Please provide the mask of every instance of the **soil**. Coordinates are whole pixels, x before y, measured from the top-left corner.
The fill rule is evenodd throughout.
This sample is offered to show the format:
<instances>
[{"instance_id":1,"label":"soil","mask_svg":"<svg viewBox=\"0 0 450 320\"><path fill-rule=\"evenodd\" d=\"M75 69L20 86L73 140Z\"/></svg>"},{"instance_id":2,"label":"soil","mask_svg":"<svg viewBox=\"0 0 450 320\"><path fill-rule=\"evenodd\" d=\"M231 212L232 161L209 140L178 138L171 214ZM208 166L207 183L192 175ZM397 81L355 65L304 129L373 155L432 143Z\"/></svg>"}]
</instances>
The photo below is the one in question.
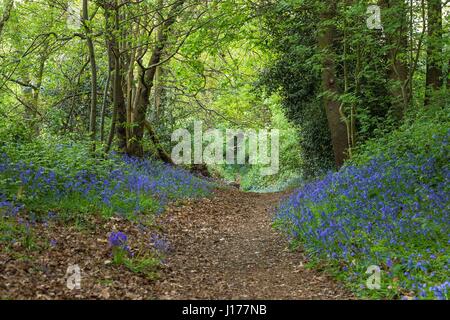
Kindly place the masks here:
<instances>
[{"instance_id":1,"label":"soil","mask_svg":"<svg viewBox=\"0 0 450 320\"><path fill-rule=\"evenodd\" d=\"M57 222L46 224L36 224L33 229L37 239L35 245L38 249L30 250L17 243L7 250L0 250L0 299L305 299L353 299L352 294L325 273L306 268L307 258L302 252L289 250L287 240L271 227L273 209L285 194L265 194L245 193L233 188L222 188L215 191L212 197L173 204L156 221L157 232L164 234L169 244L169 248L156 279L132 271L122 265L114 265L107 239L111 231L121 231L127 234L132 251L138 255L149 250L151 234L156 231L156 227L144 228L125 219L113 218L106 220L92 216L82 229ZM67 289L67 267L72 264L78 264L81 270L81 288L72 290Z\"/></svg>"},{"instance_id":2,"label":"soil","mask_svg":"<svg viewBox=\"0 0 450 320\"><path fill-rule=\"evenodd\" d=\"M168 271L156 284L156 297L160 299L346 299L354 297L343 286L325 274L306 268L307 259L302 252L289 250L287 240L272 228L273 209L285 194L267 194L245 193L235 189L220 189L209 199L203 199L181 207L170 207L164 218L163 225L173 249L166 262Z\"/></svg>"}]
</instances>

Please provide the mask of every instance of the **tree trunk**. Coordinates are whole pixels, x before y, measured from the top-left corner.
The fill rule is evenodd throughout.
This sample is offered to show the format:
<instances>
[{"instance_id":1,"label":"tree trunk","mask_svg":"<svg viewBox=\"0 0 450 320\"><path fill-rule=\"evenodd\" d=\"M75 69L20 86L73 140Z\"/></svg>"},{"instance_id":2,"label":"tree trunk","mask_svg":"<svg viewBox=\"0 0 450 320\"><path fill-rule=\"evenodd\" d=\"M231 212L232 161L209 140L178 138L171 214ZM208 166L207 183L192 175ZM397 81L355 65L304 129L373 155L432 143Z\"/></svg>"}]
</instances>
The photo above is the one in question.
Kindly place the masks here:
<instances>
[{"instance_id":1,"label":"tree trunk","mask_svg":"<svg viewBox=\"0 0 450 320\"><path fill-rule=\"evenodd\" d=\"M450 61L449 59L447 66L447 90L450 90Z\"/></svg>"},{"instance_id":2,"label":"tree trunk","mask_svg":"<svg viewBox=\"0 0 450 320\"><path fill-rule=\"evenodd\" d=\"M442 9L441 0L427 0L428 31L426 77L426 83L425 106L429 105L431 96L432 96L434 90L440 89L442 85L442 64L441 60L442 56Z\"/></svg>"},{"instance_id":3,"label":"tree trunk","mask_svg":"<svg viewBox=\"0 0 450 320\"><path fill-rule=\"evenodd\" d=\"M132 124L133 121L132 117L133 111L133 92L135 91L134 84L134 74L136 49L132 49L131 52L128 67L126 82L126 116L128 124ZM127 141L131 138L132 128L131 126L127 126L127 136L128 140Z\"/></svg>"},{"instance_id":4,"label":"tree trunk","mask_svg":"<svg viewBox=\"0 0 450 320\"><path fill-rule=\"evenodd\" d=\"M325 8L321 15L321 21L325 24L319 32L318 44L324 55L322 63L322 82L323 90L328 93L324 97L324 101L329 129L331 133L331 137L335 160L336 167L339 169L344 163L347 156L348 142L347 129L344 122L341 119L339 110L340 104L335 97L339 94L336 81L335 60L335 55L333 46L336 31L332 21L336 14L336 6L335 1L330 0L325 1Z\"/></svg>"},{"instance_id":5,"label":"tree trunk","mask_svg":"<svg viewBox=\"0 0 450 320\"><path fill-rule=\"evenodd\" d=\"M115 5L109 3L109 5L104 7L105 11L106 28L108 35L108 53L112 62L113 69L112 73L113 75L112 87L113 95L113 116L111 128L111 132L105 151L109 151L113 138L111 135L114 134L114 128L117 139L119 152L126 153L127 151L126 126L126 105L122 86L123 80L123 70L121 60L121 54L117 37L120 29L119 2L115 0ZM111 21L110 9L113 9L114 17L113 21Z\"/></svg>"},{"instance_id":6,"label":"tree trunk","mask_svg":"<svg viewBox=\"0 0 450 320\"><path fill-rule=\"evenodd\" d=\"M154 121L159 123L162 104L163 88L161 84L161 82L163 74L163 70L161 66L158 66L156 72L155 76L154 95Z\"/></svg>"},{"instance_id":7,"label":"tree trunk","mask_svg":"<svg viewBox=\"0 0 450 320\"><path fill-rule=\"evenodd\" d=\"M32 99L32 105L34 110L33 117L33 121L32 128L35 135L40 135L40 129L37 123L37 119L39 112L39 97L40 97L43 78L46 64L49 56L45 48L44 51L40 56L39 66L38 71L36 78L35 88L33 88Z\"/></svg>"},{"instance_id":8,"label":"tree trunk","mask_svg":"<svg viewBox=\"0 0 450 320\"><path fill-rule=\"evenodd\" d=\"M114 139L116 129L117 115L117 109L115 103L113 103L113 109L112 114L110 131L109 133L107 142L105 148L105 153L109 153L110 150ZM114 97L114 92L113 95Z\"/></svg>"},{"instance_id":9,"label":"tree trunk","mask_svg":"<svg viewBox=\"0 0 450 320\"><path fill-rule=\"evenodd\" d=\"M112 59L108 58L108 74L103 93L104 94L102 104L101 114L100 129L100 133L101 137L100 138L101 142L103 142L105 137L105 124L106 110L108 103L108 98L111 80L112 72L112 65L111 60Z\"/></svg>"},{"instance_id":10,"label":"tree trunk","mask_svg":"<svg viewBox=\"0 0 450 320\"><path fill-rule=\"evenodd\" d=\"M153 81L156 69L156 67L152 67L146 70L142 69L140 71L140 75L141 87L139 93L138 91L139 96L137 98L136 108L134 111L134 117L133 136L130 142L129 153L130 155L142 157L143 153L142 140L143 139L145 123L146 119L147 111L149 104L150 91L153 85ZM161 54L160 49L155 49L155 50L150 61L151 65L159 62Z\"/></svg>"},{"instance_id":11,"label":"tree trunk","mask_svg":"<svg viewBox=\"0 0 450 320\"><path fill-rule=\"evenodd\" d=\"M90 136L92 141L94 142L92 147L95 152L96 129L97 117L97 68L95 54L95 50L91 35L91 29L89 25L90 22L89 17L88 4L88 0L83 0L83 7L82 11L83 13L82 18L84 29L85 29L87 46L89 51L89 55L91 70L91 96L90 107L89 128Z\"/></svg>"},{"instance_id":12,"label":"tree trunk","mask_svg":"<svg viewBox=\"0 0 450 320\"><path fill-rule=\"evenodd\" d=\"M411 95L408 84L409 69L407 63L408 38L407 33L407 10L405 0L380 0L380 6L385 10L384 19L382 20L383 26L386 36L386 40L388 48L387 59L389 62L388 77L392 82L390 89L392 97L391 103L392 107L392 112L397 120L401 120L410 102Z\"/></svg>"},{"instance_id":13,"label":"tree trunk","mask_svg":"<svg viewBox=\"0 0 450 320\"><path fill-rule=\"evenodd\" d=\"M13 6L14 3L13 0L8 0L4 1L4 9L2 17L0 19L0 38L3 31L5 25L8 20L9 20L10 16Z\"/></svg>"},{"instance_id":14,"label":"tree trunk","mask_svg":"<svg viewBox=\"0 0 450 320\"><path fill-rule=\"evenodd\" d=\"M165 151L160 142L153 128L149 122L145 120L145 127L147 130L149 134L151 140L157 151L159 159L160 159L166 163L173 164L174 164L169 154Z\"/></svg>"},{"instance_id":15,"label":"tree trunk","mask_svg":"<svg viewBox=\"0 0 450 320\"><path fill-rule=\"evenodd\" d=\"M137 98L134 114L133 132L129 147L128 154L135 156L143 156L143 148L142 143L148 107L150 103L150 92L154 83L155 74L168 38L168 32L171 26L175 23L178 10L183 5L184 1L178 1L172 5L169 16L158 31L156 44L149 62L149 65L146 69L141 66L139 74L140 88Z\"/></svg>"},{"instance_id":16,"label":"tree trunk","mask_svg":"<svg viewBox=\"0 0 450 320\"><path fill-rule=\"evenodd\" d=\"M127 153L126 123L127 124L126 106L125 99L122 86L123 80L120 58L119 56L114 56L114 83L113 87L114 97L114 107L116 111L117 116L116 127L116 133L118 140L118 147L120 152Z\"/></svg>"},{"instance_id":17,"label":"tree trunk","mask_svg":"<svg viewBox=\"0 0 450 320\"><path fill-rule=\"evenodd\" d=\"M123 66L121 62L121 53L117 36L120 32L120 27L119 2L116 0L116 3L114 15L114 35L111 35L111 50L113 55L114 67L113 90L114 109L116 110L116 121L115 125L119 152L127 153L127 147L126 126L127 122L126 113L126 104L123 89L123 72L124 74Z\"/></svg>"}]
</instances>

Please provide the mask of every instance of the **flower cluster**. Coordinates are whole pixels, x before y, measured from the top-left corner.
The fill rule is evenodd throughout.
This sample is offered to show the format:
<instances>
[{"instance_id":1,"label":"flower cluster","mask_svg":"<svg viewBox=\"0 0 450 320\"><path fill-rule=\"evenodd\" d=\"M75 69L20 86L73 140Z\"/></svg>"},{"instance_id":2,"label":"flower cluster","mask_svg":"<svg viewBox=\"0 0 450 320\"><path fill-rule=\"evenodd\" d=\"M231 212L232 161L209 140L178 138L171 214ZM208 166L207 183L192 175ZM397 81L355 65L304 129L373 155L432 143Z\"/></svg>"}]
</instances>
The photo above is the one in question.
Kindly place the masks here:
<instances>
[{"instance_id":1,"label":"flower cluster","mask_svg":"<svg viewBox=\"0 0 450 320\"><path fill-rule=\"evenodd\" d=\"M434 296L438 299L441 300L448 300L450 297L450 281L447 281L440 285L439 285L429 288L429 291L433 292ZM426 291L424 290L422 290L421 295L426 295Z\"/></svg>"},{"instance_id":2,"label":"flower cluster","mask_svg":"<svg viewBox=\"0 0 450 320\"><path fill-rule=\"evenodd\" d=\"M371 265L378 265L382 267L386 279L385 284L399 294L412 292L420 298L442 298L448 287L450 256L450 149L448 145L450 132L446 136L436 137L431 143L439 145L438 152L432 155L408 154L401 157L387 155L374 158L365 165L344 167L340 172L328 174L324 179L309 184L297 191L279 206L276 216L276 225L287 233L297 243L301 243L312 258L326 260L338 267L346 275L349 282L364 285L366 268Z\"/></svg>"},{"instance_id":3,"label":"flower cluster","mask_svg":"<svg viewBox=\"0 0 450 320\"><path fill-rule=\"evenodd\" d=\"M21 162L13 163L4 153L0 159L0 178L6 182L4 190L0 190L0 212L7 211L11 214L17 213L20 202L27 204L31 202L48 204L65 202L74 203L87 203L106 212L124 214L134 214L147 211L160 213L169 201L180 198L203 196L209 193L212 187L211 183L195 177L187 171L151 160L112 156L115 164L109 172L100 173L86 170L81 170L71 174L69 168L66 173L64 171L45 168L31 163Z\"/></svg>"},{"instance_id":4,"label":"flower cluster","mask_svg":"<svg viewBox=\"0 0 450 320\"><path fill-rule=\"evenodd\" d=\"M23 205L18 205L13 201L8 200L6 196L4 194L0 193L0 217L1 215L8 216L16 216L19 211L23 208Z\"/></svg>"},{"instance_id":5,"label":"flower cluster","mask_svg":"<svg viewBox=\"0 0 450 320\"><path fill-rule=\"evenodd\" d=\"M163 254L169 252L170 248L169 242L168 242L166 238L156 233L153 233L151 236L151 242L154 248Z\"/></svg>"},{"instance_id":6,"label":"flower cluster","mask_svg":"<svg viewBox=\"0 0 450 320\"><path fill-rule=\"evenodd\" d=\"M120 247L125 248L128 240L127 236L124 233L120 232L112 232L109 237L108 240L109 243L111 247Z\"/></svg>"},{"instance_id":7,"label":"flower cluster","mask_svg":"<svg viewBox=\"0 0 450 320\"><path fill-rule=\"evenodd\" d=\"M112 252L111 252L115 263L118 264L122 264L128 256L133 256L133 254L128 244L128 237L122 232L117 232L113 231L110 235L108 239L109 244L111 248Z\"/></svg>"}]
</instances>

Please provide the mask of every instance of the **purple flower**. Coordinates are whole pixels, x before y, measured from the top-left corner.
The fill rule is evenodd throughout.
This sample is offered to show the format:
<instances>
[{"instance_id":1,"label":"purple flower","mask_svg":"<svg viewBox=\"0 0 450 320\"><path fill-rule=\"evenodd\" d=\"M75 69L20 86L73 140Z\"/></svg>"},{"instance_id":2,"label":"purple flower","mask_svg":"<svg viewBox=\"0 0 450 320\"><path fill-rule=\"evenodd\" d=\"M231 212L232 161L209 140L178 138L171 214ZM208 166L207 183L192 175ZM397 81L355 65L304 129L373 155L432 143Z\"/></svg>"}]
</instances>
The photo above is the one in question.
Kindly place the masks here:
<instances>
[{"instance_id":1,"label":"purple flower","mask_svg":"<svg viewBox=\"0 0 450 320\"><path fill-rule=\"evenodd\" d=\"M295 242L300 242L308 255L316 259L329 260L338 266L347 265L349 270L342 269L344 273L351 274L370 265L384 265L391 270L385 274L389 278L396 278L402 289L414 291L415 295L420 297L421 283L426 281L429 286L442 281L441 275L449 272L448 264L437 257L444 256L450 243L448 228L450 221L448 210L450 203L450 195L448 187L450 183L450 171L448 167L448 148L440 148L442 153L416 154L410 152L400 157L393 153L377 156L360 165L343 167L339 172L326 174L322 179L307 184L283 201L277 209L275 225ZM440 298L448 296L446 287L434 285L434 296ZM433 143L440 147L444 139L448 144L449 130L446 138L438 135ZM398 264L402 273L393 267Z\"/></svg>"},{"instance_id":2,"label":"purple flower","mask_svg":"<svg viewBox=\"0 0 450 320\"><path fill-rule=\"evenodd\" d=\"M163 253L167 253L170 249L170 247L169 243L165 237L161 237L159 234L155 233L154 232L151 236L151 242L156 250L157 250Z\"/></svg>"},{"instance_id":3,"label":"purple flower","mask_svg":"<svg viewBox=\"0 0 450 320\"><path fill-rule=\"evenodd\" d=\"M393 264L392 260L390 259L392 258L388 258L386 261L386 265L388 268L392 268Z\"/></svg>"},{"instance_id":4,"label":"purple flower","mask_svg":"<svg viewBox=\"0 0 450 320\"><path fill-rule=\"evenodd\" d=\"M127 244L128 239L126 235L124 233L120 232L112 232L109 237L109 243L111 247L120 247L124 248Z\"/></svg>"}]
</instances>

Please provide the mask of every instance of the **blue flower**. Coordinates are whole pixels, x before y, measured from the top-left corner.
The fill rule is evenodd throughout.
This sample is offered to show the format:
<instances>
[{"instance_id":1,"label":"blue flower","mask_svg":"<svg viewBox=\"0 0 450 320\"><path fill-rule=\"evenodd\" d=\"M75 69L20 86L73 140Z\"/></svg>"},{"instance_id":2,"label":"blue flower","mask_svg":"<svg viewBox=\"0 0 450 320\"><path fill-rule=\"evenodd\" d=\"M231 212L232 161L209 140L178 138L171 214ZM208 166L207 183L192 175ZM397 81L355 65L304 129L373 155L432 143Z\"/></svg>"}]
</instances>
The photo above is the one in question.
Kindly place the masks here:
<instances>
[{"instance_id":1,"label":"blue flower","mask_svg":"<svg viewBox=\"0 0 450 320\"><path fill-rule=\"evenodd\" d=\"M124 233L120 232L112 232L108 238L110 246L115 247L120 247L124 248L126 246L128 239L126 235Z\"/></svg>"},{"instance_id":2,"label":"blue flower","mask_svg":"<svg viewBox=\"0 0 450 320\"><path fill-rule=\"evenodd\" d=\"M363 165L345 167L336 173L329 173L320 180L309 183L297 190L288 198L282 202L277 210L275 221L277 227L288 234L290 239L301 242L305 250L311 257L330 260L339 266L346 265L344 272L350 274L369 265L385 265L390 269L385 276L391 278L397 277L404 290L415 291L416 296L423 297L419 294L424 281L435 286L434 290L436 298L445 296L447 289L434 284L442 279L442 275L448 273L450 263L437 258L449 255L450 233L450 217L448 213L450 205L450 177L448 147L440 157L409 153L402 157L387 154L373 158ZM437 136L435 142L439 144L443 136ZM398 269L393 265L400 265Z\"/></svg>"},{"instance_id":3,"label":"blue flower","mask_svg":"<svg viewBox=\"0 0 450 320\"><path fill-rule=\"evenodd\" d=\"M154 232L151 236L151 242L156 250L160 251L162 253L166 253L170 250L170 246L169 243L165 237L161 237L159 234L155 233Z\"/></svg>"}]
</instances>

